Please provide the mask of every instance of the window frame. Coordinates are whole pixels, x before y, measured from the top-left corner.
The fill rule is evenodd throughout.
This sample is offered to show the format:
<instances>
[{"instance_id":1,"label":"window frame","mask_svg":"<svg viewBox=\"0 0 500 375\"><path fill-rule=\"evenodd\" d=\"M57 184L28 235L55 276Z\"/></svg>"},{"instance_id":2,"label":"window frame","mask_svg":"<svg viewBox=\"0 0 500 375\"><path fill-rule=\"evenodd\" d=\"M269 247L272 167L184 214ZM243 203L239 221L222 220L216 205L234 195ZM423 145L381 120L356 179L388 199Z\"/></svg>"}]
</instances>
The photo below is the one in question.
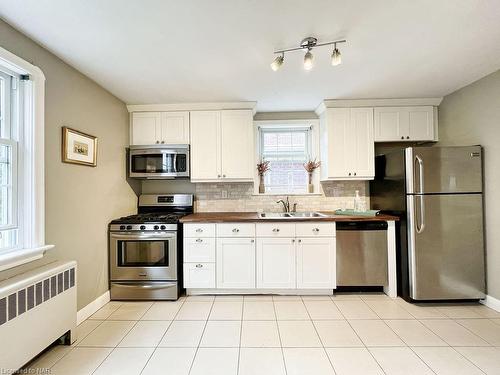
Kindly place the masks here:
<instances>
[{"instance_id":1,"label":"window frame","mask_svg":"<svg viewBox=\"0 0 500 375\"><path fill-rule=\"evenodd\" d=\"M255 156L255 165L260 162L261 156L261 128L266 129L286 132L287 130L295 128L310 128L309 146L309 155L313 160L315 158L319 160L319 119L305 119L301 120L293 119L291 120L264 120L254 121ZM320 174L319 168L313 175L314 192L310 193L306 192L302 193L272 192L267 192L262 194L258 192L259 178L256 168L254 168L254 191L253 195L257 195L261 196L265 195L274 196L300 196L321 195Z\"/></svg>"},{"instance_id":2,"label":"window frame","mask_svg":"<svg viewBox=\"0 0 500 375\"><path fill-rule=\"evenodd\" d=\"M25 76L29 79L17 80L17 86L20 111L16 122L20 124L17 135L17 195L18 243L17 247L10 249L5 249L0 252L0 271L12 268L25 263L38 259L55 246L45 244L44 159L44 133L45 77L41 69L0 47L0 70L11 75Z\"/></svg>"}]
</instances>

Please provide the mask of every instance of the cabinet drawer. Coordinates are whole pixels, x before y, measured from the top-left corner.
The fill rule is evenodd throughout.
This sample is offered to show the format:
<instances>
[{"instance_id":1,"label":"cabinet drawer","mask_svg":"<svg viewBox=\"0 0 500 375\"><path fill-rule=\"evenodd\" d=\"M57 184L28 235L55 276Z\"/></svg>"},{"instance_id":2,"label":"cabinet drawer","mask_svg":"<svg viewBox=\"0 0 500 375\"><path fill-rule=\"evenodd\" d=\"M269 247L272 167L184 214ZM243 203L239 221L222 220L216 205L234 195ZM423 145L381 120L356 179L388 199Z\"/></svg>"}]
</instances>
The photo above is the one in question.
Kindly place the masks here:
<instances>
[{"instance_id":1,"label":"cabinet drawer","mask_svg":"<svg viewBox=\"0 0 500 375\"><path fill-rule=\"evenodd\" d=\"M335 237L335 223L325 223L313 222L311 223L302 223L296 224L296 237Z\"/></svg>"},{"instance_id":2,"label":"cabinet drawer","mask_svg":"<svg viewBox=\"0 0 500 375\"><path fill-rule=\"evenodd\" d=\"M184 288L215 288L215 263L184 263L183 267L184 273Z\"/></svg>"},{"instance_id":3,"label":"cabinet drawer","mask_svg":"<svg viewBox=\"0 0 500 375\"><path fill-rule=\"evenodd\" d=\"M203 237L215 237L215 224L191 223L193 224L184 224L184 237L194 237L198 238Z\"/></svg>"},{"instance_id":4,"label":"cabinet drawer","mask_svg":"<svg viewBox=\"0 0 500 375\"><path fill-rule=\"evenodd\" d=\"M256 224L256 232L258 237L295 237L295 224L287 223L267 223L263 224Z\"/></svg>"},{"instance_id":5,"label":"cabinet drawer","mask_svg":"<svg viewBox=\"0 0 500 375\"><path fill-rule=\"evenodd\" d=\"M184 262L215 262L215 238L206 238L200 237L198 238L184 238L184 244L183 248L184 256Z\"/></svg>"},{"instance_id":6,"label":"cabinet drawer","mask_svg":"<svg viewBox=\"0 0 500 375\"><path fill-rule=\"evenodd\" d=\"M223 224L217 224L217 237L255 237L255 224L251 223L225 223Z\"/></svg>"}]
</instances>

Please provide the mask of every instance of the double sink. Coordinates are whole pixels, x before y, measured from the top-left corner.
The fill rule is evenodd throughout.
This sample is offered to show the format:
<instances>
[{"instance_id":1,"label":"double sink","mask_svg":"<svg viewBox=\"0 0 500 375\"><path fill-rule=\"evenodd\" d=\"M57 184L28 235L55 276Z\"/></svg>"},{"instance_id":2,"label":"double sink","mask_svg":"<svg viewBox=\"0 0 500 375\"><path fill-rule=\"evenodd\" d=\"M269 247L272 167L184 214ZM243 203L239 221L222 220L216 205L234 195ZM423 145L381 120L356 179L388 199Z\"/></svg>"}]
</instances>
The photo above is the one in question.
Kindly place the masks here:
<instances>
[{"instance_id":1,"label":"double sink","mask_svg":"<svg viewBox=\"0 0 500 375\"><path fill-rule=\"evenodd\" d=\"M317 218L328 217L328 215L313 211L307 212L294 212L272 213L259 213L259 218L264 219L305 219L310 218L312 219Z\"/></svg>"}]
</instances>

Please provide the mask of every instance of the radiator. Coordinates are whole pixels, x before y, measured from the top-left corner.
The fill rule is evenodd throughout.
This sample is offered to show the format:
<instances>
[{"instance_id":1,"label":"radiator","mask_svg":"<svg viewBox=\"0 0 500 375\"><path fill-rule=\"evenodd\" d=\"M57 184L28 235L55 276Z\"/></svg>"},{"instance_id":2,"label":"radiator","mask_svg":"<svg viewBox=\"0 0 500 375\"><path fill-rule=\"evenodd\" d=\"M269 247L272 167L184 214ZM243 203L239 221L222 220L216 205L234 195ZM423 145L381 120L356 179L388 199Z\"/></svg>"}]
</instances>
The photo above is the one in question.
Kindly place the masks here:
<instances>
[{"instance_id":1,"label":"radiator","mask_svg":"<svg viewBox=\"0 0 500 375\"><path fill-rule=\"evenodd\" d=\"M76 302L76 261L68 262L55 262L13 277L4 281L0 282L0 374L9 373L20 368L59 338L67 333L68 342L73 342L76 338L74 334L76 326L77 307Z\"/></svg>"}]
</instances>

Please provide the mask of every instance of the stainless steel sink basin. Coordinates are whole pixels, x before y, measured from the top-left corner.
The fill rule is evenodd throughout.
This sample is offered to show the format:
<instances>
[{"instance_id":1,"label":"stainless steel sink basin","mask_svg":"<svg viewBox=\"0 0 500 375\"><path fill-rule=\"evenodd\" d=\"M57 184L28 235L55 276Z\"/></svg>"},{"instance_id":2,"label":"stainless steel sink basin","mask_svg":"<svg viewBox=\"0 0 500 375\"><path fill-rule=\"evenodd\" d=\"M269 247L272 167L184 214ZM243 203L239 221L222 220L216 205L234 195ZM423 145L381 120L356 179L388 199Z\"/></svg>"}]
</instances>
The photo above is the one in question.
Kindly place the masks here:
<instances>
[{"instance_id":1,"label":"stainless steel sink basin","mask_svg":"<svg viewBox=\"0 0 500 375\"><path fill-rule=\"evenodd\" d=\"M259 213L259 217L263 219L294 219L315 218L326 217L327 215L319 213L320 212L292 212L288 213Z\"/></svg>"},{"instance_id":2,"label":"stainless steel sink basin","mask_svg":"<svg viewBox=\"0 0 500 375\"><path fill-rule=\"evenodd\" d=\"M320 212L292 212L289 214L293 217L300 218L313 218L326 217L327 215L319 213Z\"/></svg>"}]
</instances>

